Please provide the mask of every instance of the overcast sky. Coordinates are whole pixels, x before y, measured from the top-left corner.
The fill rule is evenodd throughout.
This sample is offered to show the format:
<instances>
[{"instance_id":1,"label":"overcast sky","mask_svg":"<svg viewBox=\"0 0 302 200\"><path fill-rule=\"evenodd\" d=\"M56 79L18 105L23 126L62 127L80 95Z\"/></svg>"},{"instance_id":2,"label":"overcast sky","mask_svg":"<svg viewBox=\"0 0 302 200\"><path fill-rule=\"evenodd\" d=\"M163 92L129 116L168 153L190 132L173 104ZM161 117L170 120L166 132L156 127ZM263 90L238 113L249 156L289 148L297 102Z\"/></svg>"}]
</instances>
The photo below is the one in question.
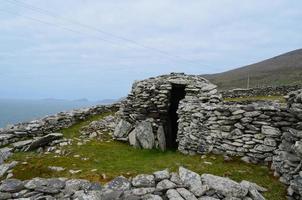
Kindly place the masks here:
<instances>
[{"instance_id":1,"label":"overcast sky","mask_svg":"<svg viewBox=\"0 0 302 200\"><path fill-rule=\"evenodd\" d=\"M252 63L289 51L300 48L302 44L302 0L296 0L187 0L84 0L0 0L0 98L59 98L70 99L87 98L92 100L110 98L118 98L127 94L133 81L165 73L176 72L185 72L191 74L217 73Z\"/></svg>"}]
</instances>

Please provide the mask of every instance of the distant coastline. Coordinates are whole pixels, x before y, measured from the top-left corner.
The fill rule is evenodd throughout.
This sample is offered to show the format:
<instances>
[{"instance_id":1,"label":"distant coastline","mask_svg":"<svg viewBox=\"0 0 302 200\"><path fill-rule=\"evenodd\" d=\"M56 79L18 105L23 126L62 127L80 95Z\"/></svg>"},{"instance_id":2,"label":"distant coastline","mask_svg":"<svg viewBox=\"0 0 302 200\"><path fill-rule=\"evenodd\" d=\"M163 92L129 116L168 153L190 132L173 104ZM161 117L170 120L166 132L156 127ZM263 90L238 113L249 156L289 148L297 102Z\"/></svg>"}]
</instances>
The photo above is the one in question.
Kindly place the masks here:
<instances>
[{"instance_id":1,"label":"distant coastline","mask_svg":"<svg viewBox=\"0 0 302 200\"><path fill-rule=\"evenodd\" d=\"M5 128L7 125L12 124L20 123L21 122L34 120L49 115L55 114L59 112L66 111L79 108L89 107L94 105L105 104L109 104L114 102L114 100L88 101L87 99L71 100L53 99L50 98L46 99L34 100L12 99L0 99L0 128Z\"/></svg>"}]
</instances>

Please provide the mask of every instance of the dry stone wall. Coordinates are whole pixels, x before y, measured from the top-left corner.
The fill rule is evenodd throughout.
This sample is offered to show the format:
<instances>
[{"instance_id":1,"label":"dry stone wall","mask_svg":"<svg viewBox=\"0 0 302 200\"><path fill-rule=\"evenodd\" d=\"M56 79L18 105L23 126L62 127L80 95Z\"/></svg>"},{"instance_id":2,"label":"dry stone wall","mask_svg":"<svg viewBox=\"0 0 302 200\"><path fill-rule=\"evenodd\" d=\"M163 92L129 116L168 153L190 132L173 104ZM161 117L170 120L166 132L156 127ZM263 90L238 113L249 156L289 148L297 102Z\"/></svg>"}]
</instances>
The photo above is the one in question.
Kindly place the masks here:
<instances>
[{"instance_id":1,"label":"dry stone wall","mask_svg":"<svg viewBox=\"0 0 302 200\"><path fill-rule=\"evenodd\" d=\"M264 87L245 89L237 89L221 91L222 96L225 98L237 98L242 97L261 96L269 96L267 95L276 96L283 96L293 91L296 91L302 88L302 85L283 85L285 86L268 87Z\"/></svg>"},{"instance_id":2,"label":"dry stone wall","mask_svg":"<svg viewBox=\"0 0 302 200\"><path fill-rule=\"evenodd\" d=\"M180 166L178 173L173 172L171 173L167 170L157 171L152 174L141 174L131 178L126 178L122 176L117 177L108 183L104 185L87 181L82 179L50 178L51 179L37 178L23 181L15 179L9 179L3 180L0 184L0 198L4 200L9 199L21 199L50 200L58 199L67 200L157 200L214 200L227 199L238 200L242 199L251 200L265 200L261 193L268 190L254 183L246 181L236 182L230 179L209 174L204 174L200 175Z\"/></svg>"},{"instance_id":3,"label":"dry stone wall","mask_svg":"<svg viewBox=\"0 0 302 200\"><path fill-rule=\"evenodd\" d=\"M170 74L141 81L134 84L130 94L122 105L118 115L119 121L114 134L115 138L127 141L134 146L144 148L159 148L164 150L167 138L167 124L171 90L174 84L180 84L185 86L186 95L179 103L177 112L178 116L178 129L176 137L179 151L186 154L209 153L225 154L235 156L240 156L245 162L271 164L276 176L280 176L280 181L288 185L288 199L297 200L302 200L302 89L288 94L288 104L272 102L260 102L246 103L222 102L220 97L217 93L216 87L201 77L182 74Z\"/></svg>"},{"instance_id":4,"label":"dry stone wall","mask_svg":"<svg viewBox=\"0 0 302 200\"><path fill-rule=\"evenodd\" d=\"M288 105L264 102L257 102L250 104L228 103L210 104L212 103L203 103L195 99L181 101L178 111L180 117L179 122L179 126L178 139L179 145L178 149L185 154L204 153L212 152L219 154L224 154L242 157L243 161L257 163L272 163L272 168L275 172L275 175L280 177L280 181L288 185L288 199L293 199L298 200L302 199L302 90L300 90L289 94Z\"/></svg>"},{"instance_id":5,"label":"dry stone wall","mask_svg":"<svg viewBox=\"0 0 302 200\"><path fill-rule=\"evenodd\" d=\"M216 86L212 84L202 77L195 75L187 75L180 73L171 73L173 74L159 76L134 83L131 92L122 104L119 114L119 121L115 130L114 135L116 139L121 140L129 141L131 145L132 145L144 148L159 148L164 150L166 142L165 139L165 134L167 133L168 113L170 102L171 92L173 85L181 85L185 87L185 99L197 98L200 102L208 102L217 103L221 101L221 97L217 93Z\"/></svg>"},{"instance_id":6,"label":"dry stone wall","mask_svg":"<svg viewBox=\"0 0 302 200\"><path fill-rule=\"evenodd\" d=\"M89 108L85 108L63 112L58 113L54 115L44 117L44 118L27 122L11 125L6 128L0 128L0 146L2 146L20 141L23 143L26 142L26 139L35 137L40 136L44 136L50 133L53 133L63 128L66 128L71 126L77 122L85 119L91 116L103 113L108 111L117 110L119 106L118 104L113 104L115 105L105 106L101 105L95 106ZM22 144L19 145L22 146Z\"/></svg>"}]
</instances>

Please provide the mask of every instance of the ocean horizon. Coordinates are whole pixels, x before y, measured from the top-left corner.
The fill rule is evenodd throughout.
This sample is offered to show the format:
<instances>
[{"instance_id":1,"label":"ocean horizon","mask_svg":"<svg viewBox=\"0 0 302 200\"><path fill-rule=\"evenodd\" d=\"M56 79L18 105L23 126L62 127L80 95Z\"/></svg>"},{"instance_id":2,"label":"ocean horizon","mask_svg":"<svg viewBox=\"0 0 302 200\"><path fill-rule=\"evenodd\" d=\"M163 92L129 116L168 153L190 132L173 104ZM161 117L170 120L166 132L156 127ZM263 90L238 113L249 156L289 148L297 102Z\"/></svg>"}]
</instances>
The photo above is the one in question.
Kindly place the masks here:
<instances>
[{"instance_id":1,"label":"ocean horizon","mask_svg":"<svg viewBox=\"0 0 302 200\"><path fill-rule=\"evenodd\" d=\"M38 100L34 100L12 99L0 99L0 128L4 128L9 125L24 122L42 118L48 115L52 115L63 111L67 111L75 109L93 106L99 103L85 100L74 100L76 101L68 100L44 99Z\"/></svg>"}]
</instances>

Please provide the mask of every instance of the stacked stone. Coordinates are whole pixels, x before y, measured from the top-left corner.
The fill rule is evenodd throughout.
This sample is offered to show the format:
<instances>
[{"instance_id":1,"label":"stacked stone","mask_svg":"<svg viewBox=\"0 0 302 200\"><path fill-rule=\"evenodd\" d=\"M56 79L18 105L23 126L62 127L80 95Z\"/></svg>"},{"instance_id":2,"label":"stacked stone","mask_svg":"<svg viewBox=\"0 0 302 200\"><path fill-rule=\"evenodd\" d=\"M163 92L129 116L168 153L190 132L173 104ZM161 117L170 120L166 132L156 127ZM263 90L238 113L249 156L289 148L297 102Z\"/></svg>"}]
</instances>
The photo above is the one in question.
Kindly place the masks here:
<instances>
[{"instance_id":1,"label":"stacked stone","mask_svg":"<svg viewBox=\"0 0 302 200\"><path fill-rule=\"evenodd\" d=\"M99 183L92 183L86 180L77 179L53 178L49 179L35 178L31 180L23 181L15 179L7 179L3 181L0 186L0 198L4 200L7 199L22 199L22 198L39 200L46 199L50 200L55 199L66 199L113 200L200 200L212 200L227 199L238 200L242 199L249 200L263 200L265 199L260 192L266 192L266 189L248 181L243 181L238 183L230 179L207 174L200 175L181 166L178 173L171 173L167 170L154 172L153 174L141 174L129 179L121 176L117 177L102 187Z\"/></svg>"},{"instance_id":2,"label":"stacked stone","mask_svg":"<svg viewBox=\"0 0 302 200\"><path fill-rule=\"evenodd\" d=\"M190 100L188 101L182 101L179 108L178 113L180 117L179 122L179 131L178 136L179 146L179 150L184 153L204 153L209 152L222 153L237 156L245 156L245 160L253 162L266 162L271 161L275 151L281 141L282 130L286 127L290 127L297 123L298 119L286 109L283 105L266 102L261 102L250 104L244 104L234 103L214 104L202 103L197 100Z\"/></svg>"},{"instance_id":3,"label":"stacked stone","mask_svg":"<svg viewBox=\"0 0 302 200\"><path fill-rule=\"evenodd\" d=\"M283 96L293 91L296 91L302 88L302 85L282 85L284 86L268 87L253 88L247 89L237 89L221 91L222 96L225 98L237 98L242 97L261 96L267 96L271 95L272 96Z\"/></svg>"},{"instance_id":4,"label":"stacked stone","mask_svg":"<svg viewBox=\"0 0 302 200\"><path fill-rule=\"evenodd\" d=\"M275 155L273 160L272 167L275 171L275 175L280 176L280 181L285 184L289 185L288 190L288 199L302 200L302 90L298 90L300 91L293 92L289 94L289 110L298 120L298 122L289 127L283 129L282 138L281 136L282 141Z\"/></svg>"},{"instance_id":5,"label":"stacked stone","mask_svg":"<svg viewBox=\"0 0 302 200\"><path fill-rule=\"evenodd\" d=\"M170 97L172 86L173 84L182 85L185 87L185 99L197 98L202 102L220 102L221 98L217 93L216 86L210 83L202 77L195 75L190 75L171 73L173 74L159 76L134 83L131 92L123 102L119 114L119 121L114 133L115 139L129 141L132 145L144 148L164 148L165 142L163 140L165 136L164 132L166 128L165 126L168 119L168 112L170 104ZM152 138L149 140L145 138Z\"/></svg>"},{"instance_id":6,"label":"stacked stone","mask_svg":"<svg viewBox=\"0 0 302 200\"><path fill-rule=\"evenodd\" d=\"M94 121L89 124L89 125L82 127L80 131L82 139L83 138L94 138L104 134L105 133L113 134L111 133L114 131L116 124L116 118L112 115L108 115L110 116L106 116L100 120Z\"/></svg>"},{"instance_id":7,"label":"stacked stone","mask_svg":"<svg viewBox=\"0 0 302 200\"><path fill-rule=\"evenodd\" d=\"M79 109L65 112L61 112L52 116L48 116L38 120L34 120L30 122L20 123L15 125L11 125L6 128L0 130L0 146L8 145L15 142L22 141L37 136L43 136L49 133L52 133L63 128L66 128L71 126L77 122L93 115L100 114L112 110L118 110L118 104L113 104L115 105L105 106L101 105L88 108Z\"/></svg>"}]
</instances>

